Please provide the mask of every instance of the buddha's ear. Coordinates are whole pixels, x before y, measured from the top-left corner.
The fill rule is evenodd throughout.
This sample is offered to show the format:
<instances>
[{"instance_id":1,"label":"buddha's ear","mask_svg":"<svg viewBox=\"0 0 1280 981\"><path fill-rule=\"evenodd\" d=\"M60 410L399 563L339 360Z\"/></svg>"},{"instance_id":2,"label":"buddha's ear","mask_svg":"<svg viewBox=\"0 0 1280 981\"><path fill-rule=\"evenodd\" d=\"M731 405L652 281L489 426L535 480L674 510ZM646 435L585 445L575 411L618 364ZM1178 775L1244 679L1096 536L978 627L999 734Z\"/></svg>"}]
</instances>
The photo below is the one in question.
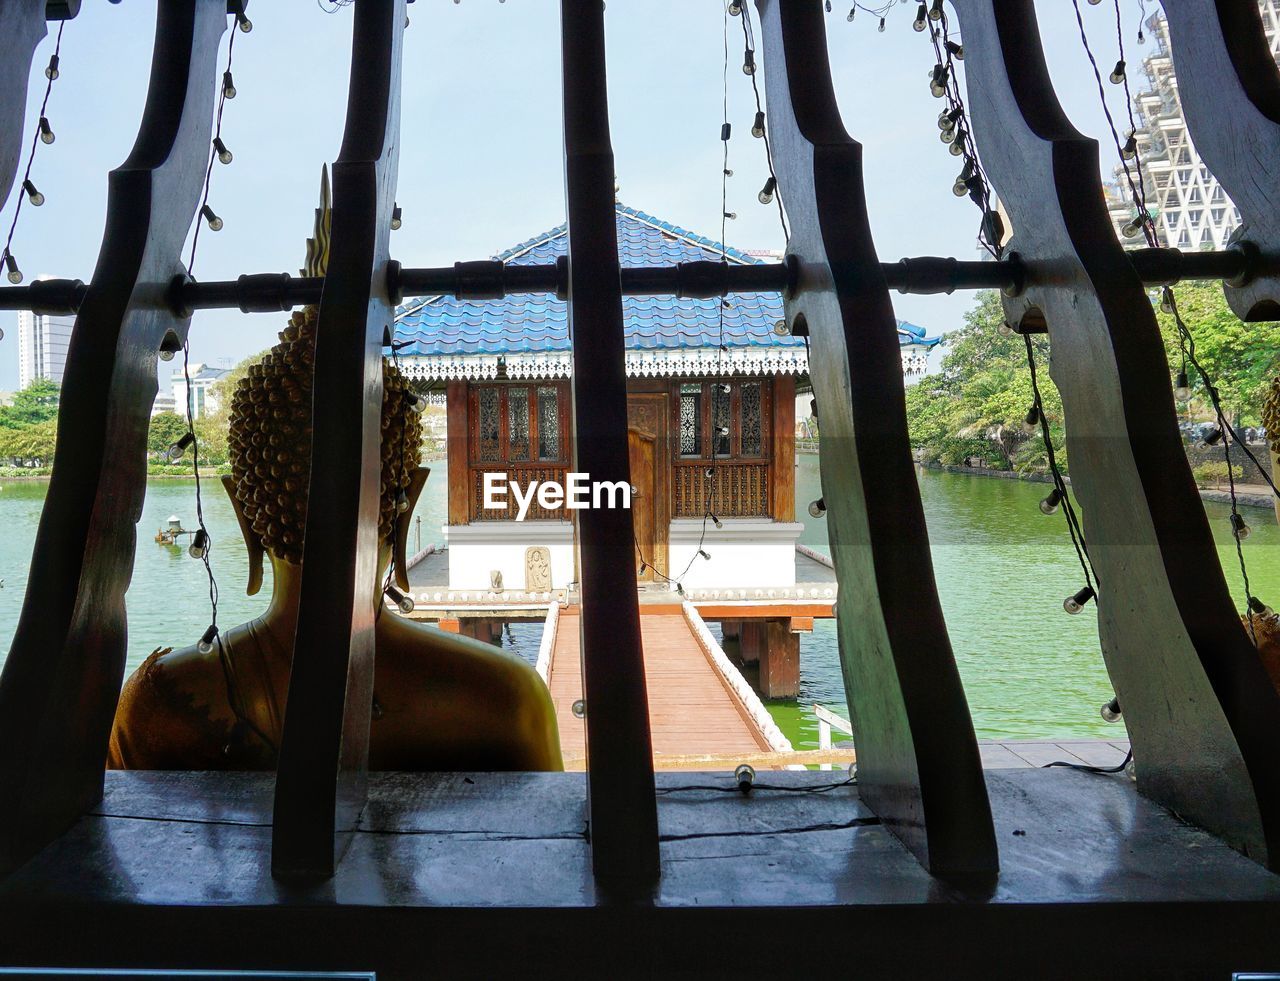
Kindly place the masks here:
<instances>
[{"instance_id":1,"label":"buddha's ear","mask_svg":"<svg viewBox=\"0 0 1280 981\"><path fill-rule=\"evenodd\" d=\"M261 588L263 577L263 561L264 549L259 538L252 528L235 494L234 481L232 475L223 475L220 480L230 500L238 521L248 553L249 561L248 581L246 588L247 595L256 595Z\"/></svg>"},{"instance_id":2,"label":"buddha's ear","mask_svg":"<svg viewBox=\"0 0 1280 981\"><path fill-rule=\"evenodd\" d=\"M393 557L396 583L399 588L406 591L410 588L407 573L406 549L410 523L407 519L397 523ZM412 515L429 475L429 468L420 466L410 476L406 490L409 506L405 513L406 517Z\"/></svg>"}]
</instances>

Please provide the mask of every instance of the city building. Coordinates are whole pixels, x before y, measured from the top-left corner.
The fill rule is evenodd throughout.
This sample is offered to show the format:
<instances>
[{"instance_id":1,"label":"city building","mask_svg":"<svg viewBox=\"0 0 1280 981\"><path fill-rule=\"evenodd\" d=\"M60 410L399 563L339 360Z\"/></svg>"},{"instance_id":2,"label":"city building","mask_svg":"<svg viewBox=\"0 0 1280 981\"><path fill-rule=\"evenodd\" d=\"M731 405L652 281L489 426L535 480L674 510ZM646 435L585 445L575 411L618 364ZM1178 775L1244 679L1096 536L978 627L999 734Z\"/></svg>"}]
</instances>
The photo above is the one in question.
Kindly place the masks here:
<instances>
[{"instance_id":1,"label":"city building","mask_svg":"<svg viewBox=\"0 0 1280 981\"><path fill-rule=\"evenodd\" d=\"M75 317L48 316L25 311L19 311L18 324L19 371L19 388L25 388L37 379L46 378L59 384L62 382L68 346Z\"/></svg>"},{"instance_id":2,"label":"city building","mask_svg":"<svg viewBox=\"0 0 1280 981\"><path fill-rule=\"evenodd\" d=\"M193 420L215 412L220 408L220 400L213 386L227 373L227 369L214 367L198 362L192 362L188 371L191 381L192 401L191 405ZM174 411L185 415L187 403L187 382L182 369L177 369L172 373L172 398Z\"/></svg>"},{"instance_id":3,"label":"city building","mask_svg":"<svg viewBox=\"0 0 1280 981\"><path fill-rule=\"evenodd\" d=\"M1148 207L1155 220L1160 244L1185 250L1210 248L1222 249L1240 223L1240 214L1196 151L1183 117L1168 28L1164 13L1160 10L1146 20L1145 32L1152 49L1142 61L1147 87L1135 95L1136 143ZM1108 191L1109 212L1125 247L1142 247L1146 245L1140 229L1132 224L1136 214L1133 198L1123 167L1118 167ZM1259 0L1260 11L1272 55L1280 61L1280 0Z\"/></svg>"}]
</instances>

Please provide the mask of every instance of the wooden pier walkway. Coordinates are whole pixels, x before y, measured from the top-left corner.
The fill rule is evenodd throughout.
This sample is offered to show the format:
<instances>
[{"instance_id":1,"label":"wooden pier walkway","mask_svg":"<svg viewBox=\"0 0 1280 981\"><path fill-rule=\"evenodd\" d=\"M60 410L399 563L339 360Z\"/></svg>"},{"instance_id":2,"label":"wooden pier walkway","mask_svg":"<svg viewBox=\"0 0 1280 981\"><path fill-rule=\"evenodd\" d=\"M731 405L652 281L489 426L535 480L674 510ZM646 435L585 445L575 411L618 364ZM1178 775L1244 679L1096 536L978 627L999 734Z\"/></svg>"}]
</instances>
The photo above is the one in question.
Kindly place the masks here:
<instances>
[{"instance_id":1,"label":"wooden pier walkway","mask_svg":"<svg viewBox=\"0 0 1280 981\"><path fill-rule=\"evenodd\" d=\"M777 749L703 648L685 616L675 614L642 615L641 624L655 765L661 766L660 757L701 754L744 757ZM573 703L582 698L580 637L577 611L568 610L560 614L547 678L556 712L566 769L583 770L585 761L585 722L572 713Z\"/></svg>"}]
</instances>

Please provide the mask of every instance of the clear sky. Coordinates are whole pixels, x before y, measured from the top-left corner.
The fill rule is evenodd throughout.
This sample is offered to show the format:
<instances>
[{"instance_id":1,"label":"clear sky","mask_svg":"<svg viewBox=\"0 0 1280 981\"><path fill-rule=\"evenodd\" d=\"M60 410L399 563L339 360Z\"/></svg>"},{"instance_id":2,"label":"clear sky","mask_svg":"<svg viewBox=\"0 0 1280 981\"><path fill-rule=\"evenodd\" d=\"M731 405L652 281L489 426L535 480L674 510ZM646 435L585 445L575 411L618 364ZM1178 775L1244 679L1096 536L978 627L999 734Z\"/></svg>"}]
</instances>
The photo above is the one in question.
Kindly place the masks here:
<instances>
[{"instance_id":1,"label":"clear sky","mask_svg":"<svg viewBox=\"0 0 1280 981\"><path fill-rule=\"evenodd\" d=\"M406 265L438 265L489 256L563 221L564 197L561 150L558 5L552 0L416 0L406 36L399 189L405 224L392 238L394 255ZM233 69L239 97L227 103L222 134L235 159L230 166L215 165L210 203L226 222L222 232L202 232L194 275L208 281L258 271L298 271L317 198L320 166L338 153L345 110L352 12L323 13L314 0L254 0L249 7L255 30L237 36ZM708 236L719 235L723 45L721 0L608 0L609 88L613 140L622 202ZM950 192L958 162L938 139L936 119L942 103L929 94L927 74L935 61L927 35L912 31L916 3L904 1L890 11L885 33L866 11L848 23L848 0L838 0L827 24L835 84L846 127L864 146L869 210L881 259L925 254L975 257L978 210ZM61 71L48 108L57 143L39 148L32 177L48 201L39 209L24 206L12 248L29 280L42 273L90 279L102 235L108 171L126 158L136 133L145 95L154 30L155 2L88 0L62 37ZM755 199L767 175L761 142L748 135L754 108L749 80L741 71L742 39L737 19L730 21L729 114L734 126L731 159L729 244L744 249L783 247L776 212ZM1064 108L1080 131L1104 141L1103 166L1115 163L1090 68L1082 52L1070 0L1040 0L1037 4L1050 67ZM191 329L193 361L236 360L272 344L285 316L210 310L197 314ZM938 334L958 327L971 297L907 297L894 294L897 314ZM1081 3L1104 72L1116 60L1114 10ZM0 391L17 385L16 314L0 312ZM26 125L31 139L53 43L52 31L35 56ZM1135 68L1145 50L1134 42L1141 13L1138 0L1122 0L1128 60ZM16 187L0 216L0 229L7 233L17 195ZM1107 85L1114 111L1123 112L1122 89ZM161 366L161 390L167 392L169 365Z\"/></svg>"}]
</instances>

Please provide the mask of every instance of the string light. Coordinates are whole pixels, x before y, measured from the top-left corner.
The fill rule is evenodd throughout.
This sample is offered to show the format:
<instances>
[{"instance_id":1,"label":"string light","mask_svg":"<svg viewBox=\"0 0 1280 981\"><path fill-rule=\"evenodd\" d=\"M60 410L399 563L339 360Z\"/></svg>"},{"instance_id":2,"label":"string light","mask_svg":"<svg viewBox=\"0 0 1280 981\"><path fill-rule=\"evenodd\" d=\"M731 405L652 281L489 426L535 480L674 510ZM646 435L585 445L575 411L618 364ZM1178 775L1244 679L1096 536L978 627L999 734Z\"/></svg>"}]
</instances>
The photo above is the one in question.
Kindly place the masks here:
<instances>
[{"instance_id":1,"label":"string light","mask_svg":"<svg viewBox=\"0 0 1280 981\"><path fill-rule=\"evenodd\" d=\"M1203 444L1206 446L1213 446L1218 444L1223 438L1223 431L1219 426L1214 426L1203 435Z\"/></svg>"},{"instance_id":2,"label":"string light","mask_svg":"<svg viewBox=\"0 0 1280 981\"><path fill-rule=\"evenodd\" d=\"M236 98L237 92L235 87L232 73L230 70L226 70L223 75L222 98L228 100Z\"/></svg>"},{"instance_id":3,"label":"string light","mask_svg":"<svg viewBox=\"0 0 1280 981\"><path fill-rule=\"evenodd\" d=\"M913 29L917 32L923 32L927 26L927 17L928 15L927 6L923 1L919 5L916 18L913 23Z\"/></svg>"},{"instance_id":4,"label":"string light","mask_svg":"<svg viewBox=\"0 0 1280 981\"><path fill-rule=\"evenodd\" d=\"M734 773L734 780L739 790L744 794L749 793L755 780L755 769L749 765L744 763L737 766Z\"/></svg>"},{"instance_id":5,"label":"string light","mask_svg":"<svg viewBox=\"0 0 1280 981\"><path fill-rule=\"evenodd\" d=\"M192 445L195 441L195 434L190 430L183 434L179 439L170 445L166 453L167 460L171 463L176 463L185 453L186 449Z\"/></svg>"},{"instance_id":6,"label":"string light","mask_svg":"<svg viewBox=\"0 0 1280 981\"><path fill-rule=\"evenodd\" d=\"M198 652L202 654L208 654L212 652L215 641L218 639L218 630L216 624L211 623L202 636L197 645Z\"/></svg>"},{"instance_id":7,"label":"string light","mask_svg":"<svg viewBox=\"0 0 1280 981\"><path fill-rule=\"evenodd\" d=\"M391 230L399 230L402 226L402 208L396 203L393 208L390 224Z\"/></svg>"},{"instance_id":8,"label":"string light","mask_svg":"<svg viewBox=\"0 0 1280 981\"><path fill-rule=\"evenodd\" d=\"M755 115L751 131L751 136L762 139L765 135L766 122L765 113L762 111L757 111Z\"/></svg>"},{"instance_id":9,"label":"string light","mask_svg":"<svg viewBox=\"0 0 1280 981\"><path fill-rule=\"evenodd\" d=\"M1113 697L1110 701L1104 703L1100 710L1100 714L1104 721L1111 723L1117 722L1121 719L1122 715L1118 697Z\"/></svg>"},{"instance_id":10,"label":"string light","mask_svg":"<svg viewBox=\"0 0 1280 981\"><path fill-rule=\"evenodd\" d=\"M1126 70L1125 60L1118 60L1108 79L1114 84L1123 84L1126 80Z\"/></svg>"},{"instance_id":11,"label":"string light","mask_svg":"<svg viewBox=\"0 0 1280 981\"><path fill-rule=\"evenodd\" d=\"M886 27L886 18L882 16L879 21L878 30L881 34L885 31Z\"/></svg>"},{"instance_id":12,"label":"string light","mask_svg":"<svg viewBox=\"0 0 1280 981\"><path fill-rule=\"evenodd\" d=\"M776 178L770 176L766 181L758 195L758 199L761 204L770 204L774 199L774 195L777 183Z\"/></svg>"},{"instance_id":13,"label":"string light","mask_svg":"<svg viewBox=\"0 0 1280 981\"><path fill-rule=\"evenodd\" d=\"M57 80L60 76L60 60L59 55L55 53L51 57L48 65L45 70L45 77L51 81Z\"/></svg>"},{"instance_id":14,"label":"string light","mask_svg":"<svg viewBox=\"0 0 1280 981\"><path fill-rule=\"evenodd\" d=\"M742 69L743 73L747 75L754 75L756 69L753 50L750 47L744 50L744 59Z\"/></svg>"},{"instance_id":15,"label":"string light","mask_svg":"<svg viewBox=\"0 0 1280 981\"><path fill-rule=\"evenodd\" d=\"M810 516L816 519L823 517L826 512L825 500L821 497L811 502L808 506L808 512Z\"/></svg>"},{"instance_id":16,"label":"string light","mask_svg":"<svg viewBox=\"0 0 1280 981\"><path fill-rule=\"evenodd\" d=\"M1252 614L1262 616L1273 616L1275 613L1274 609L1256 597L1250 597L1248 601L1248 608Z\"/></svg>"},{"instance_id":17,"label":"string light","mask_svg":"<svg viewBox=\"0 0 1280 981\"><path fill-rule=\"evenodd\" d=\"M1039 502L1039 508L1042 513L1046 515L1051 515L1057 512L1064 497L1063 493L1056 487L1051 490L1049 494Z\"/></svg>"},{"instance_id":18,"label":"string light","mask_svg":"<svg viewBox=\"0 0 1280 981\"><path fill-rule=\"evenodd\" d=\"M42 115L39 120L38 126L39 132L39 138L41 142L47 145L53 144L56 140L56 136L47 117Z\"/></svg>"},{"instance_id":19,"label":"string light","mask_svg":"<svg viewBox=\"0 0 1280 981\"><path fill-rule=\"evenodd\" d=\"M1243 541L1249 537L1251 533L1251 529L1241 514L1234 512L1230 515L1230 524L1233 536L1239 541Z\"/></svg>"},{"instance_id":20,"label":"string light","mask_svg":"<svg viewBox=\"0 0 1280 981\"><path fill-rule=\"evenodd\" d=\"M223 220L214 212L210 205L206 203L201 208L200 213L205 219L210 230L214 232L220 231L224 226Z\"/></svg>"},{"instance_id":21,"label":"string light","mask_svg":"<svg viewBox=\"0 0 1280 981\"><path fill-rule=\"evenodd\" d=\"M199 529L195 533L191 544L188 550L189 554L192 558L199 559L203 558L208 551L209 539L207 532L203 529Z\"/></svg>"},{"instance_id":22,"label":"string light","mask_svg":"<svg viewBox=\"0 0 1280 981\"><path fill-rule=\"evenodd\" d=\"M1085 586L1064 601L1063 605L1066 612L1072 615L1077 615L1081 613L1086 605L1097 596L1093 588L1089 586Z\"/></svg>"},{"instance_id":23,"label":"string light","mask_svg":"<svg viewBox=\"0 0 1280 981\"><path fill-rule=\"evenodd\" d=\"M1174 396L1177 401L1184 402L1189 401L1192 395L1186 370L1184 368L1177 373L1175 379L1174 392Z\"/></svg>"},{"instance_id":24,"label":"string light","mask_svg":"<svg viewBox=\"0 0 1280 981\"><path fill-rule=\"evenodd\" d=\"M10 283L16 285L21 283L23 279L23 275L17 264L15 257L6 249L4 253L4 257L3 261L7 271L7 277Z\"/></svg>"},{"instance_id":25,"label":"string light","mask_svg":"<svg viewBox=\"0 0 1280 981\"><path fill-rule=\"evenodd\" d=\"M231 164L233 160L233 155L219 135L212 139L212 143L218 159L222 164L227 165Z\"/></svg>"},{"instance_id":26,"label":"string light","mask_svg":"<svg viewBox=\"0 0 1280 981\"><path fill-rule=\"evenodd\" d=\"M1023 431L1029 434L1034 434L1038 428L1041 420L1040 410L1038 406L1033 403L1026 413L1022 425Z\"/></svg>"},{"instance_id":27,"label":"string light","mask_svg":"<svg viewBox=\"0 0 1280 981\"><path fill-rule=\"evenodd\" d=\"M401 612L407 614L413 612L415 605L412 597L401 593L394 585L387 585L384 590L384 594L393 602Z\"/></svg>"}]
</instances>

